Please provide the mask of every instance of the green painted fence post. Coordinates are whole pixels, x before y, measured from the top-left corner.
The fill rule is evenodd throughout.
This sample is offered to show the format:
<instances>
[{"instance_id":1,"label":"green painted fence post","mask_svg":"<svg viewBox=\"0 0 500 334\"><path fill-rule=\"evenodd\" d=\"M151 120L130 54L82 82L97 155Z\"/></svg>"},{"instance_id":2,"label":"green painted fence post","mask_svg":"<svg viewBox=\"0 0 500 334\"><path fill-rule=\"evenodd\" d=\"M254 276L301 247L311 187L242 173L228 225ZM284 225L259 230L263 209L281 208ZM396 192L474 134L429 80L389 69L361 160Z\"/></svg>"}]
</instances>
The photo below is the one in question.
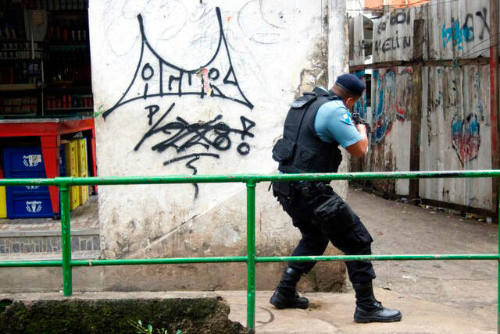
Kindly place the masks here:
<instances>
[{"instance_id":1,"label":"green painted fence post","mask_svg":"<svg viewBox=\"0 0 500 334\"><path fill-rule=\"evenodd\" d=\"M72 296L72 276L71 253L71 241L70 218L70 209L69 188L67 184L61 184L60 187L60 194L61 226L62 250L62 260L63 282L63 290L64 296Z\"/></svg>"},{"instance_id":2,"label":"green painted fence post","mask_svg":"<svg viewBox=\"0 0 500 334\"><path fill-rule=\"evenodd\" d=\"M246 184L247 188L247 328L249 333L255 333L255 292L256 288L255 279L255 206L255 192L256 186L255 181L249 179Z\"/></svg>"}]
</instances>

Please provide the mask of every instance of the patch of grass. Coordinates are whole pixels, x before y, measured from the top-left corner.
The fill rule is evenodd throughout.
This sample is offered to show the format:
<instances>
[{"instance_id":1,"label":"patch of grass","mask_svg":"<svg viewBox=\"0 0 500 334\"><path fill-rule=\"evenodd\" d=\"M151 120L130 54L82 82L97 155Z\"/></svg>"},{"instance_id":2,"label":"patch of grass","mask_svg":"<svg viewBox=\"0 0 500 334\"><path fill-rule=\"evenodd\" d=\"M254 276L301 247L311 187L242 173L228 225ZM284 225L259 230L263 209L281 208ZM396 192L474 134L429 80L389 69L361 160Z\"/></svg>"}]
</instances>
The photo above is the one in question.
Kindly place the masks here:
<instances>
[{"instance_id":1,"label":"patch of grass","mask_svg":"<svg viewBox=\"0 0 500 334\"><path fill-rule=\"evenodd\" d=\"M2 299L4 300L0 300L0 313L4 311L6 307L12 304L13 302L12 300L6 299Z\"/></svg>"},{"instance_id":2,"label":"patch of grass","mask_svg":"<svg viewBox=\"0 0 500 334\"><path fill-rule=\"evenodd\" d=\"M138 320L137 323L131 321L131 325L137 330L137 334L168 334L168 330L164 328L157 328L155 332L152 325L150 324L147 325L143 324L141 320ZM174 333L177 334L182 334L182 330L178 330Z\"/></svg>"}]
</instances>

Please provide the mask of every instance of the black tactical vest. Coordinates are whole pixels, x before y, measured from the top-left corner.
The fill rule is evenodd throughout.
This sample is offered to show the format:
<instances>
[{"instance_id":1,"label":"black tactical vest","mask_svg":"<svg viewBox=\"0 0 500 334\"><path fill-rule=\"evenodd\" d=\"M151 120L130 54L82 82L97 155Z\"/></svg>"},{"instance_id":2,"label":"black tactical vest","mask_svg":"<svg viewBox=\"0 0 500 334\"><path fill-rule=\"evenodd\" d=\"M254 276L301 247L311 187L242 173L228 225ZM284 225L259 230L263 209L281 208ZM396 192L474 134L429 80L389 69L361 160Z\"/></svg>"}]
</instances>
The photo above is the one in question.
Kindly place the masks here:
<instances>
[{"instance_id":1,"label":"black tactical vest","mask_svg":"<svg viewBox=\"0 0 500 334\"><path fill-rule=\"evenodd\" d=\"M279 162L279 170L284 173L329 173L337 171L342 159L342 155L337 142L327 143L321 140L314 129L314 124L316 113L323 104L330 101L340 99L331 92L317 86L311 93L306 93L292 103L291 107L285 120L283 138L279 139L273 148L273 159Z\"/></svg>"}]
</instances>

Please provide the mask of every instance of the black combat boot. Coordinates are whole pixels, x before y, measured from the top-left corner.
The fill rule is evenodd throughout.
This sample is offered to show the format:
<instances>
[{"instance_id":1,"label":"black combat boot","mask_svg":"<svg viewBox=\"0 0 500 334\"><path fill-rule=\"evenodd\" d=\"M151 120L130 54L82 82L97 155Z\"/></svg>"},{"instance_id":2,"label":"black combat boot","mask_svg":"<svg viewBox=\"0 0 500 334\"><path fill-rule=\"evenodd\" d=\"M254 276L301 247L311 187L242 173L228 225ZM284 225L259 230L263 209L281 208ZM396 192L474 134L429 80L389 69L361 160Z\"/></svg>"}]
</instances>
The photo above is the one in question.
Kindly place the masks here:
<instances>
[{"instance_id":1,"label":"black combat boot","mask_svg":"<svg viewBox=\"0 0 500 334\"><path fill-rule=\"evenodd\" d=\"M304 297L300 297L296 291L296 285L300 278L301 275L302 274L290 267L287 267L277 288L270 300L270 303L278 309L291 308L296 308L307 309L309 305L308 299Z\"/></svg>"},{"instance_id":2,"label":"black combat boot","mask_svg":"<svg viewBox=\"0 0 500 334\"><path fill-rule=\"evenodd\" d=\"M382 306L380 302L375 299L373 292L372 281L365 283L352 283L356 294L356 307L354 317L355 322L359 323L382 322L391 322L400 321L402 317L401 311L389 309Z\"/></svg>"}]
</instances>

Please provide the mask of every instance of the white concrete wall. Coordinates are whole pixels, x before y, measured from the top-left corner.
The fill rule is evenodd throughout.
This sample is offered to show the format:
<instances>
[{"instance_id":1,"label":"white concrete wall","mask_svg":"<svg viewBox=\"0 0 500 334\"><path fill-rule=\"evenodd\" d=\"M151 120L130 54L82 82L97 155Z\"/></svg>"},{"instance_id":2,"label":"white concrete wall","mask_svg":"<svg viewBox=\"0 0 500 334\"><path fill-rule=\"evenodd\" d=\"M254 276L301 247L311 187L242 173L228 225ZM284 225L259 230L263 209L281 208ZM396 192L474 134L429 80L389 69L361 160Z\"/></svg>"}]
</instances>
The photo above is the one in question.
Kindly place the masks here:
<instances>
[{"instance_id":1,"label":"white concrete wall","mask_svg":"<svg viewBox=\"0 0 500 334\"><path fill-rule=\"evenodd\" d=\"M282 125L290 103L299 92L318 84L327 84L327 70L326 31L324 25L325 8L323 1L296 0L264 1L169 1L91 0L89 10L94 104L102 114L96 121L98 175L102 176L255 173L276 173L277 164L271 159L272 144L282 135ZM241 255L245 253L246 231L245 185L235 184L112 186L99 188L99 210L103 255L107 258L156 256L160 257ZM269 184L260 184L257 190L257 246L261 255L288 254L298 240L298 233L267 189Z\"/></svg>"}]
</instances>

